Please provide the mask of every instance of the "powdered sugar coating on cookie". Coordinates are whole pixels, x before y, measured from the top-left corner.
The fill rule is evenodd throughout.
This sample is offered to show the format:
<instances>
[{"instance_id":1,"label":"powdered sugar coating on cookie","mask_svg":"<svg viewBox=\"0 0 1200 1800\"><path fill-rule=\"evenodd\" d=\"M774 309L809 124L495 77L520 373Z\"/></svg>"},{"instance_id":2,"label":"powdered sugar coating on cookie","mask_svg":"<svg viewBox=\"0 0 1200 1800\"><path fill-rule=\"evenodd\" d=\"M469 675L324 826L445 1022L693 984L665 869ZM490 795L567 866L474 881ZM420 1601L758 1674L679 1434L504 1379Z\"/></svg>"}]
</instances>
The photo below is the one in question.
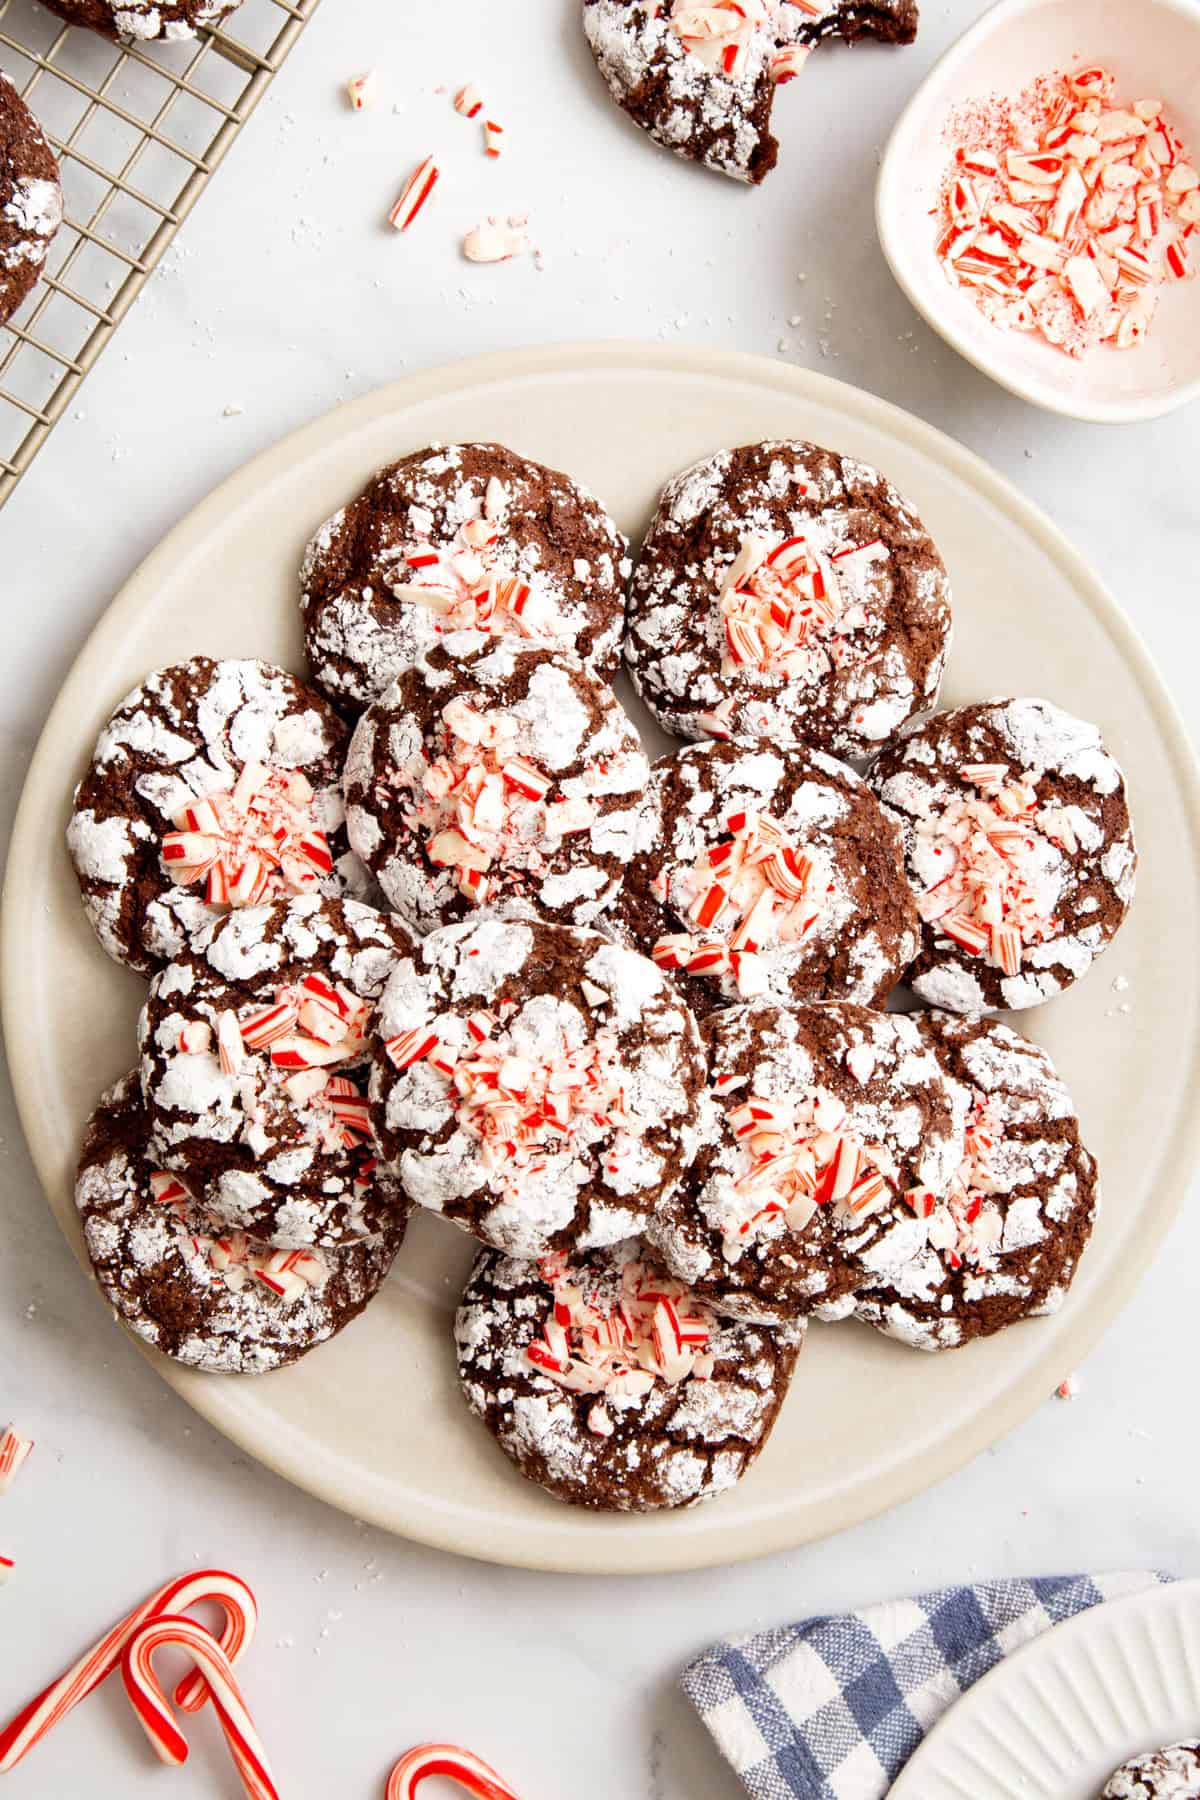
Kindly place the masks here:
<instances>
[{"instance_id":1,"label":"powdered sugar coating on cookie","mask_svg":"<svg viewBox=\"0 0 1200 1800\"><path fill-rule=\"evenodd\" d=\"M583 21L588 43L613 98L660 146L738 180L757 185L775 165L779 146L769 130L775 87L799 71L807 48L835 33L851 40L865 33L892 42L910 42L916 29L916 0L743 0L717 0L705 5L685 0L584 0Z\"/></svg>"},{"instance_id":2,"label":"powdered sugar coating on cookie","mask_svg":"<svg viewBox=\"0 0 1200 1800\"><path fill-rule=\"evenodd\" d=\"M1173 1745L1134 1757L1115 1771L1103 1790L1099 1800L1200 1800L1200 1742L1192 1741Z\"/></svg>"},{"instance_id":3,"label":"powdered sugar coating on cookie","mask_svg":"<svg viewBox=\"0 0 1200 1800\"><path fill-rule=\"evenodd\" d=\"M1053 997L1084 975L1115 935L1133 898L1137 861L1123 775L1094 727L1042 699L1000 699L943 713L909 729L878 757L867 778L903 834L910 883L924 921L923 948L909 980L926 1004L966 1014L1029 1007Z\"/></svg>"},{"instance_id":4,"label":"powdered sugar coating on cookie","mask_svg":"<svg viewBox=\"0 0 1200 1800\"><path fill-rule=\"evenodd\" d=\"M142 1340L187 1366L220 1374L261 1374L294 1361L350 1323L379 1288L404 1238L404 1214L399 1212L386 1236L361 1244L296 1258L221 1232L195 1205L180 1182L159 1175L147 1150L148 1125L135 1072L106 1092L89 1124L74 1192L88 1255L100 1288L121 1318Z\"/></svg>"},{"instance_id":5,"label":"powdered sugar coating on cookie","mask_svg":"<svg viewBox=\"0 0 1200 1800\"><path fill-rule=\"evenodd\" d=\"M1061 1307L1093 1227L1098 1190L1095 1162L1081 1144L1073 1101L1046 1052L998 1022L935 1012L917 1016L950 1076L969 1090L964 1159L947 1195L929 1207L926 1243L911 1261L894 1272L888 1285L859 1295L856 1315L913 1347L928 1350L952 1347L997 1331L1021 1318L1051 1314Z\"/></svg>"},{"instance_id":6,"label":"powdered sugar coating on cookie","mask_svg":"<svg viewBox=\"0 0 1200 1800\"><path fill-rule=\"evenodd\" d=\"M560 1258L552 1268L485 1250L472 1273L454 1324L460 1377L468 1403L523 1474L569 1503L602 1510L641 1511L692 1505L734 1486L765 1444L790 1381L805 1332L802 1322L775 1331L722 1321L684 1294L646 1255L645 1247L631 1240L580 1258ZM627 1373L602 1372L580 1357L589 1329L618 1338ZM676 1328L682 1318L684 1336L701 1346L697 1355L679 1354Z\"/></svg>"},{"instance_id":7,"label":"powdered sugar coating on cookie","mask_svg":"<svg viewBox=\"0 0 1200 1800\"><path fill-rule=\"evenodd\" d=\"M159 41L168 43L192 41L201 30L215 28L236 9L242 0L47 0L50 8L69 23L85 26L130 46Z\"/></svg>"},{"instance_id":8,"label":"powdered sugar coating on cookie","mask_svg":"<svg viewBox=\"0 0 1200 1800\"><path fill-rule=\"evenodd\" d=\"M377 1166L366 1091L365 1062L376 1002L391 971L412 946L399 920L356 902L302 898L229 914L154 978L139 1024L142 1086L151 1121L151 1152L162 1166L184 1174L214 1221L280 1247L333 1246L385 1229L398 1203L394 1184Z\"/></svg>"},{"instance_id":9,"label":"powdered sugar coating on cookie","mask_svg":"<svg viewBox=\"0 0 1200 1800\"><path fill-rule=\"evenodd\" d=\"M63 201L57 161L35 117L8 78L0 72L0 324L10 317L33 287L44 264L50 243L63 219Z\"/></svg>"},{"instance_id":10,"label":"powdered sugar coating on cookie","mask_svg":"<svg viewBox=\"0 0 1200 1800\"><path fill-rule=\"evenodd\" d=\"M575 480L495 444L477 443L426 448L381 471L360 495L323 524L306 549L301 575L307 657L316 683L343 710L363 707L441 640L459 654L504 634L551 652L572 652L602 674L610 674L619 657L628 564L626 541L598 501Z\"/></svg>"},{"instance_id":11,"label":"powdered sugar coating on cookie","mask_svg":"<svg viewBox=\"0 0 1200 1800\"><path fill-rule=\"evenodd\" d=\"M197 658L152 673L120 703L98 738L89 768L77 790L66 838L89 918L107 954L146 974L183 951L192 937L233 905L251 903L303 890L331 896L364 889L368 878L347 847L339 779L349 731L328 703L286 671L261 661Z\"/></svg>"},{"instance_id":12,"label":"powdered sugar coating on cookie","mask_svg":"<svg viewBox=\"0 0 1200 1800\"><path fill-rule=\"evenodd\" d=\"M631 589L626 655L635 685L666 731L689 739L741 737L808 746L852 762L868 759L909 718L936 703L951 627L948 578L936 548L915 512L883 475L860 462L793 439L720 451L668 483L646 538Z\"/></svg>"},{"instance_id":13,"label":"powdered sugar coating on cookie","mask_svg":"<svg viewBox=\"0 0 1200 1800\"><path fill-rule=\"evenodd\" d=\"M904 872L899 836L860 777L825 754L730 740L687 746L655 764L646 803L648 847L630 865L618 915L644 950L673 972L697 1013L719 1003L759 997L783 1004L840 999L881 1006L918 950L919 926Z\"/></svg>"},{"instance_id":14,"label":"powdered sugar coating on cookie","mask_svg":"<svg viewBox=\"0 0 1200 1800\"><path fill-rule=\"evenodd\" d=\"M713 1013L702 1027L709 1063L708 1083L700 1112L702 1143L688 1179L659 1209L647 1233L671 1272L722 1313L770 1323L851 1306L851 1295L908 1263L927 1239L923 1195L943 1196L962 1158L966 1093L946 1076L913 1019L838 1002L787 1010L762 1003Z\"/></svg>"},{"instance_id":15,"label":"powdered sugar coating on cookie","mask_svg":"<svg viewBox=\"0 0 1200 1800\"><path fill-rule=\"evenodd\" d=\"M536 922L484 918L431 932L393 972L381 998L371 1087L377 1138L409 1197L508 1254L527 1257L609 1244L641 1231L659 1199L677 1183L695 1151L694 1106L704 1076L699 1037L689 1009L653 963L593 932Z\"/></svg>"},{"instance_id":16,"label":"powdered sugar coating on cookie","mask_svg":"<svg viewBox=\"0 0 1200 1800\"><path fill-rule=\"evenodd\" d=\"M591 926L614 905L643 823L639 807L650 769L636 730L608 688L574 658L554 659L505 637L460 658L436 646L367 709L355 729L344 777L349 840L400 915L419 933L469 915L485 902L528 901L545 918Z\"/></svg>"}]
</instances>

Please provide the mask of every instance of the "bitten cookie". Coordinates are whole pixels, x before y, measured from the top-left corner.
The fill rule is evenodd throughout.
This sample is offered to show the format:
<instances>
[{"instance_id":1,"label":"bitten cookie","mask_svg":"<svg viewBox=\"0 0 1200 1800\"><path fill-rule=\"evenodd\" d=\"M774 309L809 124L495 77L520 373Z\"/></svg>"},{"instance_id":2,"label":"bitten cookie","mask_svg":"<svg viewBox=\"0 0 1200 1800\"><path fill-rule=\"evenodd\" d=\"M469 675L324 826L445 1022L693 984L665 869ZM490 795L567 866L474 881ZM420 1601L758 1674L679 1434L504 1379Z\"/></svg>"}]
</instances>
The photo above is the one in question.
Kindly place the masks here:
<instances>
[{"instance_id":1,"label":"bitten cookie","mask_svg":"<svg viewBox=\"0 0 1200 1800\"><path fill-rule=\"evenodd\" d=\"M798 75L812 47L831 35L851 41L868 35L889 43L909 43L915 38L918 18L917 0L583 0L583 26L596 63L616 102L662 147L750 185L760 183L775 165L779 146L769 130L776 87Z\"/></svg>"},{"instance_id":2,"label":"bitten cookie","mask_svg":"<svg viewBox=\"0 0 1200 1800\"><path fill-rule=\"evenodd\" d=\"M368 878L347 847L340 782L349 729L326 701L284 670L260 661L198 658L154 672L122 701L99 736L89 769L76 791L66 838L89 918L107 954L145 974L182 952L190 938L227 910L304 892L331 895L364 890Z\"/></svg>"},{"instance_id":3,"label":"bitten cookie","mask_svg":"<svg viewBox=\"0 0 1200 1800\"><path fill-rule=\"evenodd\" d=\"M687 1181L658 1209L647 1234L672 1273L718 1310L732 1317L784 1323L820 1309L826 1317L850 1310L850 1295L907 1264L926 1242L926 1198L944 1196L962 1159L966 1093L945 1075L913 1019L836 1002L790 1011L763 1003L714 1013L701 1027L709 1058L709 1080L702 1112L700 1148Z\"/></svg>"},{"instance_id":4,"label":"bitten cookie","mask_svg":"<svg viewBox=\"0 0 1200 1800\"><path fill-rule=\"evenodd\" d=\"M851 761L869 758L908 718L936 702L951 631L948 579L939 554L918 516L884 476L868 466L805 442L784 440L721 451L684 472L666 486L642 549L631 588L626 656L637 689L666 731L688 738L763 737L775 745L801 744Z\"/></svg>"},{"instance_id":5,"label":"bitten cookie","mask_svg":"<svg viewBox=\"0 0 1200 1800\"><path fill-rule=\"evenodd\" d=\"M642 1511L691 1505L728 1489L742 1477L765 1443L787 1390L803 1340L803 1323L771 1330L721 1321L648 1258L645 1247L631 1240L581 1258L517 1261L486 1250L475 1265L455 1321L460 1379L469 1404L522 1474L570 1504L603 1510Z\"/></svg>"},{"instance_id":6,"label":"bitten cookie","mask_svg":"<svg viewBox=\"0 0 1200 1800\"><path fill-rule=\"evenodd\" d=\"M1099 1194L1095 1161L1082 1145L1072 1100L1046 1052L996 1021L935 1012L916 1016L947 1072L970 1092L963 1160L944 1199L928 1201L927 1242L914 1258L893 1272L888 1285L870 1289L858 1297L856 1315L917 1349L950 1348L993 1333L1022 1318L1053 1313L1061 1306L1091 1233Z\"/></svg>"},{"instance_id":7,"label":"bitten cookie","mask_svg":"<svg viewBox=\"0 0 1200 1800\"><path fill-rule=\"evenodd\" d=\"M534 1257L556 1250L589 1250L638 1233L687 1168L695 1149L693 1114L704 1076L698 1031L687 1006L652 962L594 933L550 924L489 918L443 928L427 936L390 976L380 1004L371 1088L377 1138L409 1197L512 1256Z\"/></svg>"},{"instance_id":8,"label":"bitten cookie","mask_svg":"<svg viewBox=\"0 0 1200 1800\"><path fill-rule=\"evenodd\" d=\"M183 1364L215 1374L260 1374L290 1363L338 1332L358 1314L381 1285L404 1238L405 1214L398 1211L385 1237L325 1253L273 1251L237 1232L222 1236L196 1206L184 1182L160 1170L147 1150L148 1124L135 1073L108 1090L90 1120L78 1170L75 1195L89 1259L102 1292L127 1325L144 1341Z\"/></svg>"},{"instance_id":9,"label":"bitten cookie","mask_svg":"<svg viewBox=\"0 0 1200 1800\"><path fill-rule=\"evenodd\" d=\"M142 1089L151 1119L151 1152L163 1166L185 1175L214 1221L280 1247L333 1246L382 1231L395 1215L396 1184L377 1168L366 1094L367 1039L377 999L391 971L411 950L411 940L399 921L361 904L307 897L229 914L153 979L139 1023Z\"/></svg>"},{"instance_id":10,"label":"bitten cookie","mask_svg":"<svg viewBox=\"0 0 1200 1800\"><path fill-rule=\"evenodd\" d=\"M169 42L192 40L202 29L214 29L240 5L241 0L45 0L50 9L69 24L83 26L130 46L158 40Z\"/></svg>"},{"instance_id":11,"label":"bitten cookie","mask_svg":"<svg viewBox=\"0 0 1200 1800\"><path fill-rule=\"evenodd\" d=\"M1200 1741L1174 1745L1133 1758L1116 1770L1102 1791L1099 1800L1200 1800Z\"/></svg>"},{"instance_id":12,"label":"bitten cookie","mask_svg":"<svg viewBox=\"0 0 1200 1800\"><path fill-rule=\"evenodd\" d=\"M352 739L344 783L349 839L397 910L418 934L469 915L483 902L527 900L546 918L577 925L593 925L616 901L640 822L638 808L650 771L637 732L609 689L574 658L548 661L543 653L506 638L457 659L441 644L425 654L362 715Z\"/></svg>"},{"instance_id":13,"label":"bitten cookie","mask_svg":"<svg viewBox=\"0 0 1200 1800\"><path fill-rule=\"evenodd\" d=\"M648 845L630 865L617 916L645 951L676 976L694 1010L701 1014L721 1002L761 996L785 1005L840 999L881 1006L918 950L919 923L906 879L898 834L860 778L829 756L738 741L688 746L661 759L652 770L643 835Z\"/></svg>"},{"instance_id":14,"label":"bitten cookie","mask_svg":"<svg viewBox=\"0 0 1200 1800\"><path fill-rule=\"evenodd\" d=\"M0 325L7 321L35 285L45 261L49 246L63 218L63 201L58 164L35 117L8 78L0 72Z\"/></svg>"},{"instance_id":15,"label":"bitten cookie","mask_svg":"<svg viewBox=\"0 0 1200 1800\"><path fill-rule=\"evenodd\" d=\"M301 572L302 606L308 659L315 683L343 710L358 711L443 637L459 652L497 635L511 635L547 650L572 652L607 677L617 665L624 618L624 589L629 570L626 541L599 502L573 479L495 444L480 443L425 448L379 472L360 495L321 526L307 548Z\"/></svg>"},{"instance_id":16,"label":"bitten cookie","mask_svg":"<svg viewBox=\"0 0 1200 1800\"><path fill-rule=\"evenodd\" d=\"M1084 975L1115 935L1132 901L1137 861L1122 770L1104 748L1098 729L1039 699L1001 699L940 714L907 731L881 754L867 778L903 834L909 877L924 925L922 951L908 980L927 1004L963 1013L1026 1008L1053 997Z\"/></svg>"}]
</instances>

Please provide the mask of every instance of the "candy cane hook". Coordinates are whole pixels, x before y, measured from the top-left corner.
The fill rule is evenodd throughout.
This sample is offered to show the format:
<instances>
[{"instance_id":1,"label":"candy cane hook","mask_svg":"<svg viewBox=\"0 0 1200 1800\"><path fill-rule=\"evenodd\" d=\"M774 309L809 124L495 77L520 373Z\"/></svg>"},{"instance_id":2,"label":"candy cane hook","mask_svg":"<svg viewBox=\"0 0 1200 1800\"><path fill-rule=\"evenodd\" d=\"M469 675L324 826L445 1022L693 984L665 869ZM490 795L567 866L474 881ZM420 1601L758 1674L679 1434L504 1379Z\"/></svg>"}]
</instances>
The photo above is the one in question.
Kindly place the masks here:
<instances>
[{"instance_id":1,"label":"candy cane hook","mask_svg":"<svg viewBox=\"0 0 1200 1800\"><path fill-rule=\"evenodd\" d=\"M179 1577L159 1589L120 1622L68 1670L27 1704L0 1733L0 1773L13 1769L25 1754L118 1666L129 1639L149 1619L167 1612L180 1613L205 1600L217 1603L225 1615L218 1643L231 1662L236 1662L252 1640L257 1622L257 1605L251 1589L236 1576L221 1570L203 1570ZM176 1692L177 1703L189 1711L196 1711L208 1699L208 1687L198 1668L182 1679Z\"/></svg>"},{"instance_id":2,"label":"candy cane hook","mask_svg":"<svg viewBox=\"0 0 1200 1800\"><path fill-rule=\"evenodd\" d=\"M164 1763L178 1765L187 1759L188 1746L175 1721L166 1697L153 1669L153 1655L165 1645L183 1649L193 1657L205 1680L229 1748L250 1800L280 1800L263 1747L240 1690L230 1662L208 1630L187 1618L165 1615L150 1619L138 1628L125 1646L121 1666L126 1692L154 1750Z\"/></svg>"},{"instance_id":3,"label":"candy cane hook","mask_svg":"<svg viewBox=\"0 0 1200 1800\"><path fill-rule=\"evenodd\" d=\"M441 1776L454 1781L477 1800L520 1800L515 1793L495 1770L470 1751L448 1744L425 1744L412 1749L396 1764L388 1780L385 1800L416 1800L417 1790L426 1777Z\"/></svg>"}]
</instances>

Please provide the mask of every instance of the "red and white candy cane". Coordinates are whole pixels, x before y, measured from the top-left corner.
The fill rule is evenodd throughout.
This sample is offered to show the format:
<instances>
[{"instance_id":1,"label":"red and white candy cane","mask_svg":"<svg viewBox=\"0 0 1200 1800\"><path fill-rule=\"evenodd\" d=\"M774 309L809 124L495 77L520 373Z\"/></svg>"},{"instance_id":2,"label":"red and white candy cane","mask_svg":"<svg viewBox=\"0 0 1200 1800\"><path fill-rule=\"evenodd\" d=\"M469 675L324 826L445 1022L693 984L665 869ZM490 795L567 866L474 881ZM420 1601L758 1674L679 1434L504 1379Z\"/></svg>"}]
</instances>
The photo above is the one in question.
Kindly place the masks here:
<instances>
[{"instance_id":1,"label":"red and white candy cane","mask_svg":"<svg viewBox=\"0 0 1200 1800\"><path fill-rule=\"evenodd\" d=\"M125 1645L121 1664L125 1690L154 1750L164 1763L178 1765L187 1760L188 1746L173 1717L168 1700L153 1670L153 1657L158 1650L168 1646L185 1650L193 1657L209 1691L232 1756L250 1800L280 1800L265 1751L241 1693L231 1663L209 1631L192 1620L172 1615L154 1617L141 1625Z\"/></svg>"},{"instance_id":2,"label":"red and white candy cane","mask_svg":"<svg viewBox=\"0 0 1200 1800\"><path fill-rule=\"evenodd\" d=\"M415 1800L418 1789L426 1778L440 1776L453 1781L478 1800L520 1800L514 1791L493 1768L472 1752L450 1744L425 1744L414 1748L401 1758L392 1771L386 1789L386 1800Z\"/></svg>"},{"instance_id":3,"label":"red and white candy cane","mask_svg":"<svg viewBox=\"0 0 1200 1800\"><path fill-rule=\"evenodd\" d=\"M205 1600L219 1605L225 1616L218 1644L232 1664L251 1643L257 1622L257 1605L251 1589L236 1576L221 1570L203 1570L179 1577L159 1589L120 1622L66 1672L34 1698L0 1732L0 1773L13 1769L26 1753L117 1667L128 1642L147 1620L166 1613L179 1613ZM200 1670L193 1670L178 1685L175 1701L187 1711L196 1711L209 1698L208 1685Z\"/></svg>"}]
</instances>

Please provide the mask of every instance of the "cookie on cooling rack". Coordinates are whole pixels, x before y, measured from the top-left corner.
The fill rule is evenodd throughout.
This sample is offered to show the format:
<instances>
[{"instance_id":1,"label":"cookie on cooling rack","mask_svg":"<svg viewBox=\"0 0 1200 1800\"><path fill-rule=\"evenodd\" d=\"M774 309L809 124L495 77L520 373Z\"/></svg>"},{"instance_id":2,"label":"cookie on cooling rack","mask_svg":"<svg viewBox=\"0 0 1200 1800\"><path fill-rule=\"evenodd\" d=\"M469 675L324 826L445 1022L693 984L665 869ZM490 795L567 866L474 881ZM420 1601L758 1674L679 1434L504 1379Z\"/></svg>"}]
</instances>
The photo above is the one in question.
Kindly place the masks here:
<instances>
[{"instance_id":1,"label":"cookie on cooling rack","mask_svg":"<svg viewBox=\"0 0 1200 1800\"><path fill-rule=\"evenodd\" d=\"M395 1216L396 1185L377 1165L366 1094L367 1042L378 997L391 971L411 952L411 940L399 920L354 901L303 897L228 914L154 977L139 1023L142 1091L150 1116L152 1154L161 1166L184 1176L215 1223L280 1247L334 1246L382 1231Z\"/></svg>"},{"instance_id":2,"label":"cookie on cooling rack","mask_svg":"<svg viewBox=\"0 0 1200 1800\"><path fill-rule=\"evenodd\" d=\"M954 1347L994 1333L1022 1318L1053 1313L1064 1301L1097 1215L1098 1182L1095 1161L1081 1143L1073 1101L1045 1051L996 1021L930 1011L915 1018L931 1040L943 1067L970 1094L963 1161L943 1199L929 1202L925 1244L914 1257L893 1270L886 1285L865 1290L856 1301L856 1315L907 1344L926 1350Z\"/></svg>"},{"instance_id":3,"label":"cookie on cooling rack","mask_svg":"<svg viewBox=\"0 0 1200 1800\"><path fill-rule=\"evenodd\" d=\"M815 748L851 762L868 759L911 716L932 706L937 698L951 630L948 579L935 545L915 512L883 475L860 462L799 440L759 443L716 453L676 477L664 490L637 563L630 596L626 657L637 689L666 731L689 739L744 737Z\"/></svg>"},{"instance_id":4,"label":"cookie on cooling rack","mask_svg":"<svg viewBox=\"0 0 1200 1800\"><path fill-rule=\"evenodd\" d=\"M99 736L88 771L76 791L67 840L89 918L107 954L145 974L182 952L192 935L229 909L301 893L363 892L369 878L348 849L340 778L350 731L328 702L286 671L262 661L196 658L153 672L121 702Z\"/></svg>"},{"instance_id":5,"label":"cookie on cooling rack","mask_svg":"<svg viewBox=\"0 0 1200 1800\"><path fill-rule=\"evenodd\" d=\"M703 1081L703 1059L695 1021L677 991L651 961L590 931L532 921L486 918L433 931L392 973L380 1001L371 1085L376 1136L408 1197L512 1256L532 1257L558 1250L588 1250L637 1234L686 1168L695 1148L693 1113Z\"/></svg>"},{"instance_id":6,"label":"cookie on cooling rack","mask_svg":"<svg viewBox=\"0 0 1200 1800\"><path fill-rule=\"evenodd\" d=\"M899 837L862 779L826 755L736 740L687 746L655 763L647 796L643 847L630 865L616 917L644 951L673 973L697 1014L723 1003L760 996L787 1005L839 999L881 1006L918 950L919 924L904 870Z\"/></svg>"},{"instance_id":7,"label":"cookie on cooling rack","mask_svg":"<svg viewBox=\"0 0 1200 1800\"><path fill-rule=\"evenodd\" d=\"M644 1245L632 1240L587 1255L520 1262L486 1250L475 1265L454 1323L460 1377L468 1403L523 1475L570 1504L603 1510L643 1511L692 1505L734 1486L764 1447L787 1390L804 1337L803 1322L773 1330L720 1319L652 1261Z\"/></svg>"},{"instance_id":8,"label":"cookie on cooling rack","mask_svg":"<svg viewBox=\"0 0 1200 1800\"><path fill-rule=\"evenodd\" d=\"M414 663L420 652L447 638L460 651L503 633L547 650L572 652L607 677L619 661L628 562L626 541L600 503L575 480L494 443L474 443L421 449L378 473L360 495L323 524L307 547L301 572L303 620L309 665L316 684L343 710L358 711Z\"/></svg>"},{"instance_id":9,"label":"cookie on cooling rack","mask_svg":"<svg viewBox=\"0 0 1200 1800\"><path fill-rule=\"evenodd\" d=\"M528 901L545 919L591 926L614 905L642 822L638 808L650 771L637 731L607 686L574 658L551 659L506 637L459 657L436 645L368 707L354 731L343 784L350 842L392 904L417 933L457 921L487 902Z\"/></svg>"},{"instance_id":10,"label":"cookie on cooling rack","mask_svg":"<svg viewBox=\"0 0 1200 1800\"><path fill-rule=\"evenodd\" d=\"M241 4L241 0L44 0L49 9L70 24L88 28L128 46L135 46L154 41L174 42L194 39L200 31L215 29Z\"/></svg>"},{"instance_id":11,"label":"cookie on cooling rack","mask_svg":"<svg viewBox=\"0 0 1200 1800\"><path fill-rule=\"evenodd\" d=\"M398 1211L385 1234L369 1242L321 1252L276 1252L238 1232L222 1233L197 1206L184 1181L161 1170L148 1150L148 1122L135 1072L106 1092L89 1123L77 1175L75 1196L87 1252L99 1286L112 1307L140 1338L180 1363L211 1373L262 1374L291 1362L341 1330L363 1309L382 1283L404 1238L405 1214Z\"/></svg>"},{"instance_id":12,"label":"cookie on cooling rack","mask_svg":"<svg viewBox=\"0 0 1200 1800\"><path fill-rule=\"evenodd\" d=\"M673 1274L724 1315L784 1323L817 1311L830 1318L850 1310L853 1294L908 1264L927 1240L926 1197L943 1197L962 1160L966 1094L944 1071L913 1019L838 1002L790 1010L762 1003L713 1013L701 1027L710 1063L700 1122L701 1146L686 1180L660 1206L646 1233Z\"/></svg>"},{"instance_id":13,"label":"cookie on cooling rack","mask_svg":"<svg viewBox=\"0 0 1200 1800\"><path fill-rule=\"evenodd\" d=\"M923 947L908 979L928 1005L964 1013L1025 1008L1054 997L1084 975L1115 935L1133 899L1137 862L1123 773L1104 747L1098 729L1042 699L999 699L942 713L910 729L882 752L867 778L903 834L908 873L923 922Z\"/></svg>"},{"instance_id":14,"label":"cookie on cooling rack","mask_svg":"<svg viewBox=\"0 0 1200 1800\"><path fill-rule=\"evenodd\" d=\"M1180 1743L1134 1757L1115 1771L1102 1791L1099 1800L1200 1800L1200 1741Z\"/></svg>"},{"instance_id":15,"label":"cookie on cooling rack","mask_svg":"<svg viewBox=\"0 0 1200 1800\"><path fill-rule=\"evenodd\" d=\"M58 163L35 117L8 78L0 72L0 325L10 318L38 280L50 245L63 217L63 201Z\"/></svg>"},{"instance_id":16,"label":"cookie on cooling rack","mask_svg":"<svg viewBox=\"0 0 1200 1800\"><path fill-rule=\"evenodd\" d=\"M583 27L596 63L616 103L661 146L723 174L758 185L776 164L779 146L769 130L775 89L799 73L812 47L834 35L850 42L867 35L888 43L909 43L915 38L918 16L917 0L583 0Z\"/></svg>"}]
</instances>

